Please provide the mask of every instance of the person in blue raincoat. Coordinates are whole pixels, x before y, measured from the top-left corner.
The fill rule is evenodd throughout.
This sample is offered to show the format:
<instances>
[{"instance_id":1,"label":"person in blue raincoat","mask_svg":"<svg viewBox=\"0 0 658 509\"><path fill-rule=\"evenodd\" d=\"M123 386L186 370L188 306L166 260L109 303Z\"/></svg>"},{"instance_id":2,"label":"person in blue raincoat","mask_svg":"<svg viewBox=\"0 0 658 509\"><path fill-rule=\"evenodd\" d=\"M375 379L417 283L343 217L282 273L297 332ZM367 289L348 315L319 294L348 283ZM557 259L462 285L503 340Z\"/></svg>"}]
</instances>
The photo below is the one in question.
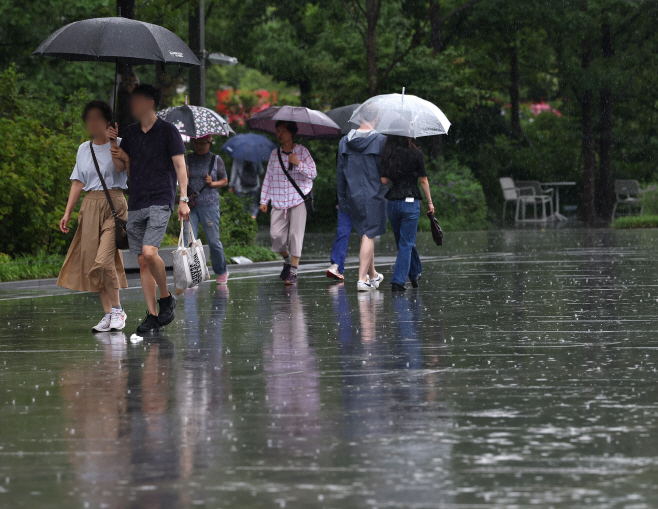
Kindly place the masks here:
<instances>
[{"instance_id":1,"label":"person in blue raincoat","mask_svg":"<svg viewBox=\"0 0 658 509\"><path fill-rule=\"evenodd\" d=\"M370 291L378 288L384 276L377 273L374 264L374 237L386 233L387 188L380 180L381 157L386 137L376 132L373 128L378 118L379 112L375 105L361 110L359 117L361 124L359 128L351 131L340 140L337 161L337 191L340 211L349 214L352 224L360 239L359 276L357 287L359 291Z\"/></svg>"}]
</instances>

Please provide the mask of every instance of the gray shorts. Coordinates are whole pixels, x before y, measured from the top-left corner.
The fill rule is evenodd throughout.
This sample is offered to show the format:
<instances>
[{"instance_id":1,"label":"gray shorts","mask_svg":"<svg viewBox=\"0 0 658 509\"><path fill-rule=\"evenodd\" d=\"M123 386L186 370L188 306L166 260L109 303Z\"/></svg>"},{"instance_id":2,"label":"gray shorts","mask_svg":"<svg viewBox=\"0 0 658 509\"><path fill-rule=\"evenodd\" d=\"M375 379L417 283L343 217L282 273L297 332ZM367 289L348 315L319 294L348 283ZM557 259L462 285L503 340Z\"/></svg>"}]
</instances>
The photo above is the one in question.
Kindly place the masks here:
<instances>
[{"instance_id":1,"label":"gray shorts","mask_svg":"<svg viewBox=\"0 0 658 509\"><path fill-rule=\"evenodd\" d=\"M152 205L150 207L128 212L127 230L130 252L138 255L142 253L143 245L154 246L159 248L164 238L171 213L169 206Z\"/></svg>"}]
</instances>

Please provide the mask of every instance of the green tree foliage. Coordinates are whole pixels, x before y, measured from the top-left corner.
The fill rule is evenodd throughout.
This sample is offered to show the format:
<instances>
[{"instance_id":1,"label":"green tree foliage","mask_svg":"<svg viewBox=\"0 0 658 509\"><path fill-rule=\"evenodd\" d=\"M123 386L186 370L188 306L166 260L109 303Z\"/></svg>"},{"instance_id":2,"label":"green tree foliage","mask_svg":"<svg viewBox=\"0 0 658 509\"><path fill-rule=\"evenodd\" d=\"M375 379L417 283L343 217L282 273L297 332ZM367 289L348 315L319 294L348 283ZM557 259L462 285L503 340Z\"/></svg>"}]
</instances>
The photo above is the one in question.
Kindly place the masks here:
<instances>
[{"instance_id":1,"label":"green tree foliage","mask_svg":"<svg viewBox=\"0 0 658 509\"><path fill-rule=\"evenodd\" d=\"M652 181L658 158L658 110L653 83L658 66L658 40L655 36L658 2L617 0L559 0L552 2L493 0L329 0L318 2L303 0L206 0L206 49L236 56L245 67L230 69L208 69L208 97L213 105L213 90L236 83L260 82L259 76L277 84L284 82L299 94L289 100L321 110L362 101L374 93L398 92L402 87L437 104L454 124L448 136L419 142L428 158L444 157L447 163L468 167L484 189L488 207L495 213L503 206L498 177L511 176L517 179L572 180L577 183L573 196L567 196L587 221L608 217L612 202L611 186L616 177ZM0 68L14 62L27 77L25 87L45 91L59 102L82 85L92 96L109 94L112 66L28 58L31 50L54 29L78 18L113 15L116 4L110 0L47 1L0 5ZM187 40L189 7L197 0L135 2L135 19L161 24ZM323 207L315 225L330 224L334 195L335 143L309 144L321 170L316 186ZM165 79L150 66L136 70L142 81L154 81L171 90L187 82L187 70L167 67ZM527 105L544 100L561 112L561 118L550 113L533 116ZM244 69L259 71L249 78Z\"/></svg>"},{"instance_id":2,"label":"green tree foliage","mask_svg":"<svg viewBox=\"0 0 658 509\"><path fill-rule=\"evenodd\" d=\"M0 158L0 252L9 254L32 253L40 251L54 252L63 250L71 239L62 234L57 226L66 205L70 174L74 165L78 147L85 139L80 118L85 94L79 93L70 97L65 107L61 108L56 101L42 94L38 95L26 90L14 67L9 67L0 76L0 138L2 142Z\"/></svg>"}]
</instances>

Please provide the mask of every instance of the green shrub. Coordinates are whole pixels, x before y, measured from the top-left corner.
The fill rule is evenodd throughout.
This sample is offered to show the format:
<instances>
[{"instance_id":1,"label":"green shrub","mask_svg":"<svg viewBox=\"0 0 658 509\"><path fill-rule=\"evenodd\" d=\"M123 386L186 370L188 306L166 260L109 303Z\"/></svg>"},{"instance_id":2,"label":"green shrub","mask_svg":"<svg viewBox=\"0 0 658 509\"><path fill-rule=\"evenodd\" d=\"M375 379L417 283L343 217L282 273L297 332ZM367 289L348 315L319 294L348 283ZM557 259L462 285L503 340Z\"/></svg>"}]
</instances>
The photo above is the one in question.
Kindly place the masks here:
<instances>
[{"instance_id":1,"label":"green shrub","mask_svg":"<svg viewBox=\"0 0 658 509\"><path fill-rule=\"evenodd\" d=\"M435 215L445 231L467 230L479 230L488 228L486 199L481 185L474 177L469 168L454 160L446 162L441 159L428 161L427 167L432 197L435 208ZM419 225L419 229L427 232L430 228L430 222L426 215L426 207L423 203Z\"/></svg>"},{"instance_id":2,"label":"green shrub","mask_svg":"<svg viewBox=\"0 0 658 509\"><path fill-rule=\"evenodd\" d=\"M64 260L62 254L46 254L43 250L33 255L24 255L18 256L12 259L8 254L0 253L0 282L45 278L57 277L61 269Z\"/></svg>"},{"instance_id":3,"label":"green shrub","mask_svg":"<svg viewBox=\"0 0 658 509\"><path fill-rule=\"evenodd\" d=\"M280 259L280 255L271 251L271 249L260 245L253 244L251 245L231 245L225 249L225 255L228 263L232 263L230 258L238 256L243 256L254 262L274 261Z\"/></svg>"},{"instance_id":4,"label":"green shrub","mask_svg":"<svg viewBox=\"0 0 658 509\"><path fill-rule=\"evenodd\" d=\"M643 216L626 216L617 218L612 222L611 227L617 229L651 228L658 228L658 215L645 215Z\"/></svg>"},{"instance_id":5,"label":"green shrub","mask_svg":"<svg viewBox=\"0 0 658 509\"><path fill-rule=\"evenodd\" d=\"M640 196L640 201L644 208L644 215L658 215L658 185L654 184L650 184L645 188L644 193Z\"/></svg>"},{"instance_id":6,"label":"green shrub","mask_svg":"<svg viewBox=\"0 0 658 509\"><path fill-rule=\"evenodd\" d=\"M251 217L244 207L244 202L234 194L226 191L221 193L220 238L225 247L229 247L235 245L250 245L254 243L258 229L256 222Z\"/></svg>"},{"instance_id":7,"label":"green shrub","mask_svg":"<svg viewBox=\"0 0 658 509\"><path fill-rule=\"evenodd\" d=\"M65 209L70 185L69 177L74 166L78 147L85 139L80 113L86 98L83 92L73 95L64 109L49 97L25 91L21 81L23 77L12 66L0 73L0 189L0 251L11 255L35 253L44 250L48 252L65 252L76 228L77 214L73 218L70 235L60 233L58 223Z\"/></svg>"}]
</instances>

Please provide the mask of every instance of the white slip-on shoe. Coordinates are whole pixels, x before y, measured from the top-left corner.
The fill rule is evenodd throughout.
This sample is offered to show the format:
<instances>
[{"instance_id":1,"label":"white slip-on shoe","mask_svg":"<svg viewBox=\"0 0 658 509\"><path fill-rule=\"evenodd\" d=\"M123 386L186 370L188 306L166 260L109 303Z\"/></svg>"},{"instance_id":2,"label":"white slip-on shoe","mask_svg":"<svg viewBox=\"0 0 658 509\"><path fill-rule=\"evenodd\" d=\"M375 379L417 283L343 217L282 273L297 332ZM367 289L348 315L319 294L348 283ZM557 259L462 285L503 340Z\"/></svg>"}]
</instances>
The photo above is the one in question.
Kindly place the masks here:
<instances>
[{"instance_id":1,"label":"white slip-on shoe","mask_svg":"<svg viewBox=\"0 0 658 509\"><path fill-rule=\"evenodd\" d=\"M100 321L96 326L92 327L92 332L105 332L110 331L111 317L111 313L107 313Z\"/></svg>"},{"instance_id":2,"label":"white slip-on shoe","mask_svg":"<svg viewBox=\"0 0 658 509\"><path fill-rule=\"evenodd\" d=\"M127 315L123 309L115 309L113 308L111 312L110 330L115 331L121 330L125 328Z\"/></svg>"}]
</instances>

